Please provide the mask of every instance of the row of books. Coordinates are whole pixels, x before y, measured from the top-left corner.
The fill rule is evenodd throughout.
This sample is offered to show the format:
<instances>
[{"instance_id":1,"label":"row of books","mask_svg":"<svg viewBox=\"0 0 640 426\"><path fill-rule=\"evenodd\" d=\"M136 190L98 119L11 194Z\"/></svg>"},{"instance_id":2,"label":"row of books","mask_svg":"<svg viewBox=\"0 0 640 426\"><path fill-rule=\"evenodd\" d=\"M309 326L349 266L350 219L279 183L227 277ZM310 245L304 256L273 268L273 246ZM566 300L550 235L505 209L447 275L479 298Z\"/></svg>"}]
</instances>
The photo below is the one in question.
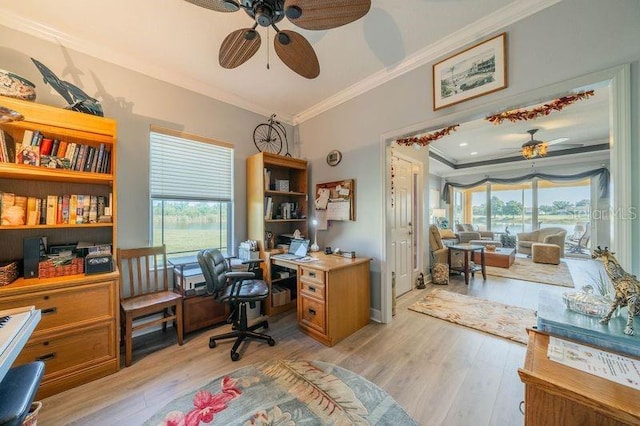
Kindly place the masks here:
<instances>
[{"instance_id":1,"label":"row of books","mask_svg":"<svg viewBox=\"0 0 640 426\"><path fill-rule=\"evenodd\" d=\"M100 143L98 147L46 137L41 131L25 130L22 142L14 142L10 135L4 131L0 132L0 162L14 162L18 164L22 164L97 173L111 173L111 151L108 145Z\"/></svg>"},{"instance_id":2,"label":"row of books","mask_svg":"<svg viewBox=\"0 0 640 426\"><path fill-rule=\"evenodd\" d=\"M96 223L108 223L112 221L111 211L112 193L108 196L79 194L49 195L43 198L19 195L8 192L0 192L0 225L5 226L77 224Z\"/></svg>"}]
</instances>

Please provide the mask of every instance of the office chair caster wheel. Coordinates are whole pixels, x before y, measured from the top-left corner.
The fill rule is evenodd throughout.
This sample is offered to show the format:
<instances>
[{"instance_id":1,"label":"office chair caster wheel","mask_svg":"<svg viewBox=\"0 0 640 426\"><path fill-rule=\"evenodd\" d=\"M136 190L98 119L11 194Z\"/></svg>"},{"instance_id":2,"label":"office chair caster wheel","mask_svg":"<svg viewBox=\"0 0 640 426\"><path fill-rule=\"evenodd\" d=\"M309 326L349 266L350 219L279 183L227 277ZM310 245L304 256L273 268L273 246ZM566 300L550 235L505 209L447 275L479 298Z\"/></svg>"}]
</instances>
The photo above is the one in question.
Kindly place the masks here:
<instances>
[{"instance_id":1,"label":"office chair caster wheel","mask_svg":"<svg viewBox=\"0 0 640 426\"><path fill-rule=\"evenodd\" d=\"M211 339L209 342L209 348L212 349L216 347L217 345L215 341L216 340Z\"/></svg>"},{"instance_id":2,"label":"office chair caster wheel","mask_svg":"<svg viewBox=\"0 0 640 426\"><path fill-rule=\"evenodd\" d=\"M274 339L270 338L267 342L269 346L274 346L276 342L275 341Z\"/></svg>"},{"instance_id":3,"label":"office chair caster wheel","mask_svg":"<svg viewBox=\"0 0 640 426\"><path fill-rule=\"evenodd\" d=\"M230 356L232 361L238 361L240 358L240 354L237 352L231 351Z\"/></svg>"}]
</instances>

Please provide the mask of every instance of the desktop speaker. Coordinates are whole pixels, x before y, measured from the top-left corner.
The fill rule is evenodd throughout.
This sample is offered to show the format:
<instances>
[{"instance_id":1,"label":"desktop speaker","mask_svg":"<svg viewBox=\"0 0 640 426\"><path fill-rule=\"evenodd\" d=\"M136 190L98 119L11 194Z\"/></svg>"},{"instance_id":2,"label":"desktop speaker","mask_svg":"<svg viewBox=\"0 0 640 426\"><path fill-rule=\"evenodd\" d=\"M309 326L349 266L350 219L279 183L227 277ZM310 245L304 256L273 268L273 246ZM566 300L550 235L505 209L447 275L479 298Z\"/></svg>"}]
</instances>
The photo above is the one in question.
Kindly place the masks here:
<instances>
[{"instance_id":1,"label":"desktop speaker","mask_svg":"<svg viewBox=\"0 0 640 426\"><path fill-rule=\"evenodd\" d=\"M38 273L40 258L41 258L42 242L40 236L35 238L23 238L23 274L24 278L38 278Z\"/></svg>"}]
</instances>

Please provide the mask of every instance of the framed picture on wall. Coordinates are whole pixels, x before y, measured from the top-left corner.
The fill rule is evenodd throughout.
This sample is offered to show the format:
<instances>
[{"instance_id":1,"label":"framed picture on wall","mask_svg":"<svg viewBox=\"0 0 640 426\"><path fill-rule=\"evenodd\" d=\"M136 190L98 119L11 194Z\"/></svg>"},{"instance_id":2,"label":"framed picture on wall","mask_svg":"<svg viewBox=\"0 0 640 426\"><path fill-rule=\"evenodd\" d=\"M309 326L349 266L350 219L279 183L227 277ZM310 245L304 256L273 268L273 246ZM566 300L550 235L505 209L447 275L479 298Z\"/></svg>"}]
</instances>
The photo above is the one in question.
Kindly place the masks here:
<instances>
[{"instance_id":1,"label":"framed picture on wall","mask_svg":"<svg viewBox=\"0 0 640 426\"><path fill-rule=\"evenodd\" d=\"M506 88L507 84L506 37L506 32L470 47L433 65L433 109L437 110L474 98Z\"/></svg>"}]
</instances>

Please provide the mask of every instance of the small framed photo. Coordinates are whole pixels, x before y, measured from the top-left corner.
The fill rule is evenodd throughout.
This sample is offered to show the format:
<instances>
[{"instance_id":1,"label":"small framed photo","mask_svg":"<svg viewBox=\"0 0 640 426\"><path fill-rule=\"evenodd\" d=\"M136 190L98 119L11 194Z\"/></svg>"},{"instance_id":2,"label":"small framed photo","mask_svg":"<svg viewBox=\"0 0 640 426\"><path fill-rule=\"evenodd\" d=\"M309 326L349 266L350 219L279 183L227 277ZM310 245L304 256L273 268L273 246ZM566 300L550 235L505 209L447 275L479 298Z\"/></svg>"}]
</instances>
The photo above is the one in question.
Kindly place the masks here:
<instances>
[{"instance_id":1,"label":"small framed photo","mask_svg":"<svg viewBox=\"0 0 640 426\"><path fill-rule=\"evenodd\" d=\"M492 38L470 47L433 65L433 109L437 110L474 98L506 88L507 84L506 33L502 33Z\"/></svg>"},{"instance_id":2,"label":"small framed photo","mask_svg":"<svg viewBox=\"0 0 640 426\"><path fill-rule=\"evenodd\" d=\"M342 158L342 153L337 150L333 150L328 153L326 160L327 162L330 166L335 166L340 163L340 162Z\"/></svg>"}]
</instances>

